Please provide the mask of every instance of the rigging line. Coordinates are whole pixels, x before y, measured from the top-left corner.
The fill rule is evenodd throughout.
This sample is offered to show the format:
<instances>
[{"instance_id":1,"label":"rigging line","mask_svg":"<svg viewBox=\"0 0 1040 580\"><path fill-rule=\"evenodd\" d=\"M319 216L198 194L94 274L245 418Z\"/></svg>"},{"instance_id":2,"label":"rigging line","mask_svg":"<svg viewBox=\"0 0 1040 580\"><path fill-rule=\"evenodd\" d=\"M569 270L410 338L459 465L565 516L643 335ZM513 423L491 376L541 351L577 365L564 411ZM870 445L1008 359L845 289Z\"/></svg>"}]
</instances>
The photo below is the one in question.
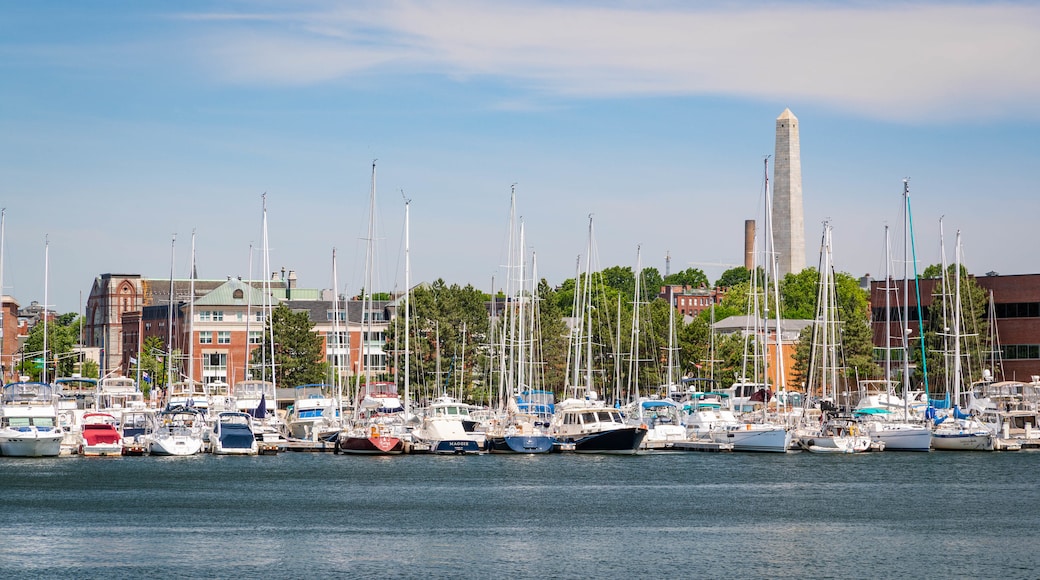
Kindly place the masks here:
<instances>
[{"instance_id":1,"label":"rigging line","mask_svg":"<svg viewBox=\"0 0 1040 580\"><path fill-rule=\"evenodd\" d=\"M924 379L924 387L926 398L929 393L927 359L925 355L925 346L923 338L924 333L923 318L921 304L920 286L917 268L916 247L913 232L913 223L908 182L908 178L904 180L904 187L906 199L906 206L911 235L910 236L912 260L914 269L914 281L917 304L916 308L917 312L919 327L919 333L921 334L920 347L922 362L922 372Z\"/></svg>"}]
</instances>

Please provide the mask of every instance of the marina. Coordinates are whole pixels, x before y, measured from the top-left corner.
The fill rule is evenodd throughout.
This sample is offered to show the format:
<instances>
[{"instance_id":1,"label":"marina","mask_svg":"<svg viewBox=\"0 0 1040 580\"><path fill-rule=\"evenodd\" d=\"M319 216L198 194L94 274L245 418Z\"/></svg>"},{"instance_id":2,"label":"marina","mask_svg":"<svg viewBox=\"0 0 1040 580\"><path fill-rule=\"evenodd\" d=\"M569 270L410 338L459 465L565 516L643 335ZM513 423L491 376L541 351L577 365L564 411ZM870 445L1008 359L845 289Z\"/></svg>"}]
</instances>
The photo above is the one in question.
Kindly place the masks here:
<instances>
[{"instance_id":1,"label":"marina","mask_svg":"<svg viewBox=\"0 0 1040 580\"><path fill-rule=\"evenodd\" d=\"M0 554L0 573L7 577L67 578L72 577L481 577L556 578L680 576L797 578L962 577L1031 577L1040 566L1040 518L1035 509L1040 497L1035 481L1035 452L1011 453L873 453L830 456L809 453L751 454L654 453L626 457L576 454L343 457L311 453L282 453L269 457L233 457L207 454L190 457L0 458L0 488L6 493L0 523L6 531ZM163 550L140 551L146 545L164 545ZM119 537L119 542L97 542L98 537ZM827 537L826 547L812 538Z\"/></svg>"}]
</instances>

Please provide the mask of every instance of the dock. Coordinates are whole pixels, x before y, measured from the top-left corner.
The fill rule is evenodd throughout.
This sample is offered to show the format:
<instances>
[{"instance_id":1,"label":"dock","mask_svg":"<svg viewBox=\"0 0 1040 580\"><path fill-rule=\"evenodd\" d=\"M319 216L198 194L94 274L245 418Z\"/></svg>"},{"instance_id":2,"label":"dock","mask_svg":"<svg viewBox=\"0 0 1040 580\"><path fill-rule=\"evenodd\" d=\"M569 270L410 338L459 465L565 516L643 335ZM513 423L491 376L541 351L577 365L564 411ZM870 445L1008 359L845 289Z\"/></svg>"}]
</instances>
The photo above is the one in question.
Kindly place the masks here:
<instances>
[{"instance_id":1,"label":"dock","mask_svg":"<svg viewBox=\"0 0 1040 580\"><path fill-rule=\"evenodd\" d=\"M687 441L678 441L669 443L671 450L690 452L709 452L713 453L724 452L731 452L733 448L732 443L718 443L713 441L703 440L691 440Z\"/></svg>"},{"instance_id":2,"label":"dock","mask_svg":"<svg viewBox=\"0 0 1040 580\"><path fill-rule=\"evenodd\" d=\"M277 442L277 447L281 450L285 451L302 452L334 452L337 442L320 440L319 441L299 440L285 440Z\"/></svg>"}]
</instances>

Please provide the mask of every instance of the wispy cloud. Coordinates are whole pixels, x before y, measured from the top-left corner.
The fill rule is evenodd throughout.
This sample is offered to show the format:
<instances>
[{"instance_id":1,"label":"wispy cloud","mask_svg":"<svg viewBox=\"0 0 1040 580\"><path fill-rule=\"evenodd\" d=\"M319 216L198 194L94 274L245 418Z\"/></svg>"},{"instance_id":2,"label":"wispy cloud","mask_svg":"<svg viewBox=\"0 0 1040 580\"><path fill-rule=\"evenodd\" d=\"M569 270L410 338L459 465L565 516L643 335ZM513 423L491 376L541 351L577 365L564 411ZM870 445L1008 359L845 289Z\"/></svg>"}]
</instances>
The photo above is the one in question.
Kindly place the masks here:
<instances>
[{"instance_id":1,"label":"wispy cloud","mask_svg":"<svg viewBox=\"0 0 1040 580\"><path fill-rule=\"evenodd\" d=\"M901 119L949 119L967 115L988 118L1034 115L1033 106L1040 94L1040 68L1035 66L1040 47L1040 7L1026 4L862 3L843 5L806 2L741 5L612 3L609 7L541 2L407 1L348 4L333 3L303 13L197 14L185 16L208 28L203 54L216 75L230 82L294 84L320 83L363 74L433 73L461 80L477 77L504 80L534 92L562 96L599 97L651 95L717 95L759 99L797 99L880 118Z\"/></svg>"}]
</instances>

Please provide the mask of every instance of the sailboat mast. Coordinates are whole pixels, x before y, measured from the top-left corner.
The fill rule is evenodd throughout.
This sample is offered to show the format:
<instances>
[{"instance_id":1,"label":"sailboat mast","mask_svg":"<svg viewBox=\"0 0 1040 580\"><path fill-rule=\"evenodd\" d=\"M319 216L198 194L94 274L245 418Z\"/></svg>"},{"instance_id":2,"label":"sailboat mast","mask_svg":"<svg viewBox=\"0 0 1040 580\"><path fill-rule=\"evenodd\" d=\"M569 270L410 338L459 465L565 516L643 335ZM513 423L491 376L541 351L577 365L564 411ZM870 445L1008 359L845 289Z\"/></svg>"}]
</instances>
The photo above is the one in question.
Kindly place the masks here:
<instances>
[{"instance_id":1,"label":"sailboat mast","mask_svg":"<svg viewBox=\"0 0 1040 580\"><path fill-rule=\"evenodd\" d=\"M591 311L588 311L586 319L587 320L586 353L586 397L593 390L592 371L592 320ZM593 235L593 222L591 214L589 217L589 244L588 253L586 261L586 293L587 298L586 309L591 310L591 270Z\"/></svg>"},{"instance_id":2,"label":"sailboat mast","mask_svg":"<svg viewBox=\"0 0 1040 580\"><path fill-rule=\"evenodd\" d=\"M638 341L640 329L640 297L641 245L637 245L637 255L634 286L632 332L630 346L629 385L628 395L638 401L640 396L639 379L639 348ZM620 315L617 323L620 330ZM640 419L642 416L642 409L640 405Z\"/></svg>"},{"instance_id":3,"label":"sailboat mast","mask_svg":"<svg viewBox=\"0 0 1040 580\"><path fill-rule=\"evenodd\" d=\"M410 415L410 315L409 311L410 303L410 200L406 199L405 204L405 292L403 304L404 308L404 407L405 419Z\"/></svg>"},{"instance_id":4,"label":"sailboat mast","mask_svg":"<svg viewBox=\"0 0 1040 580\"><path fill-rule=\"evenodd\" d=\"M939 221L941 266L942 310L942 320L947 322L950 318L949 308L950 306L949 301L951 294L949 286L949 270L945 250L945 243L943 219L942 216ZM942 351L944 360L945 392L948 394L952 392L953 386L951 381L952 373L949 345L950 334L948 328L941 333L943 345Z\"/></svg>"},{"instance_id":5,"label":"sailboat mast","mask_svg":"<svg viewBox=\"0 0 1040 580\"><path fill-rule=\"evenodd\" d=\"M888 225L884 227L885 235L884 251L885 269L885 377L886 393L890 401L893 395L891 376L891 367L892 363L891 352L891 292L893 288L892 284L890 242L890 233ZM908 420L908 400L904 395L904 411L903 418L904 422Z\"/></svg>"},{"instance_id":6,"label":"sailboat mast","mask_svg":"<svg viewBox=\"0 0 1040 580\"><path fill-rule=\"evenodd\" d=\"M243 364L243 380L251 379L249 370L251 354L251 328L252 306L251 302L253 286L253 246L250 242L249 249L246 299L247 305L245 330L246 330L245 353Z\"/></svg>"},{"instance_id":7,"label":"sailboat mast","mask_svg":"<svg viewBox=\"0 0 1040 580\"><path fill-rule=\"evenodd\" d=\"M194 391L194 348L195 340L193 327L194 319L195 277L195 254L196 232L193 228L192 235L190 274L189 309L188 332L188 346L189 350L188 357L188 381Z\"/></svg>"},{"instance_id":8,"label":"sailboat mast","mask_svg":"<svg viewBox=\"0 0 1040 580\"><path fill-rule=\"evenodd\" d=\"M909 323L909 245L910 228L909 221L909 196L908 181L904 179L904 200L903 205L904 225L903 232L904 236L903 243L903 292L901 324L900 334L902 342L903 357L903 399L908 401L910 390L910 353L909 336L910 332Z\"/></svg>"},{"instance_id":9,"label":"sailboat mast","mask_svg":"<svg viewBox=\"0 0 1040 580\"><path fill-rule=\"evenodd\" d=\"M341 416L343 407L342 404L342 380L341 357L340 349L342 347L340 322L339 293L338 277L336 256L337 252L335 246L332 251L333 293L333 339L328 341L331 352L333 352L333 370L335 374L335 379L334 384L336 388L337 418Z\"/></svg>"},{"instance_id":10,"label":"sailboat mast","mask_svg":"<svg viewBox=\"0 0 1040 580\"><path fill-rule=\"evenodd\" d=\"M961 351L961 326L962 322L961 309L962 305L961 298L960 268L961 264L961 232L957 229L955 252L955 271L954 278L955 282L954 327L954 359L953 382L954 392L952 402L953 408L959 408L962 379L961 374L962 370Z\"/></svg>"},{"instance_id":11,"label":"sailboat mast","mask_svg":"<svg viewBox=\"0 0 1040 580\"><path fill-rule=\"evenodd\" d=\"M0 208L0 384L6 384L9 365L3 364L3 351L5 335L5 328L4 324L5 316L3 301L3 275L5 239L6 208ZM140 361L140 354L138 358Z\"/></svg>"},{"instance_id":12,"label":"sailboat mast","mask_svg":"<svg viewBox=\"0 0 1040 580\"><path fill-rule=\"evenodd\" d=\"M517 333L516 349L517 357L516 363L517 375L517 391L522 392L526 383L527 377L525 376L526 364L525 340L526 336L525 330L525 304L526 298L524 294L525 268L525 225L522 217L519 224L519 245L517 249L518 265L517 294L519 301L516 327Z\"/></svg>"},{"instance_id":13,"label":"sailboat mast","mask_svg":"<svg viewBox=\"0 0 1040 580\"><path fill-rule=\"evenodd\" d=\"M920 283L917 276L916 259L916 251L912 234L913 230L912 212L910 208L910 199L908 183L910 178L904 179L904 192L906 200L906 211L910 234L910 240L911 258L913 259L917 318L919 327L919 337L921 361L924 390L926 397L929 393L927 360L925 351L926 347L923 339L924 331L924 326L920 292Z\"/></svg>"},{"instance_id":14,"label":"sailboat mast","mask_svg":"<svg viewBox=\"0 0 1040 580\"><path fill-rule=\"evenodd\" d=\"M272 290L272 279L266 273L271 271L266 200L266 192L262 196L262 237L265 286L265 314L270 330L270 344L263 349L265 361L264 368L264 375L267 371L267 364L270 364L271 382L277 393L277 384L275 354L275 342L273 318L273 308L274 300Z\"/></svg>"},{"instance_id":15,"label":"sailboat mast","mask_svg":"<svg viewBox=\"0 0 1040 580\"><path fill-rule=\"evenodd\" d=\"M49 359L48 338L48 318L49 298L48 294L49 284L49 237L45 236L45 259L44 282L44 295L43 322L43 354L44 362L42 376L42 382L47 384Z\"/></svg>"},{"instance_id":16,"label":"sailboat mast","mask_svg":"<svg viewBox=\"0 0 1040 580\"><path fill-rule=\"evenodd\" d=\"M170 276L168 312L167 335L167 341L166 345L167 349L165 366L166 370L166 383L167 389L172 382L173 364L173 320L174 298L174 276L175 248L176 234L173 233L171 243L171 253Z\"/></svg>"},{"instance_id":17,"label":"sailboat mast","mask_svg":"<svg viewBox=\"0 0 1040 580\"><path fill-rule=\"evenodd\" d=\"M536 367L536 347L540 349L540 341L536 346L536 338L540 331L540 324L538 286L537 254L532 251L530 286L531 308L530 307L529 350L528 362L529 366L528 379L531 389L539 388L543 378L540 367Z\"/></svg>"}]
</instances>

